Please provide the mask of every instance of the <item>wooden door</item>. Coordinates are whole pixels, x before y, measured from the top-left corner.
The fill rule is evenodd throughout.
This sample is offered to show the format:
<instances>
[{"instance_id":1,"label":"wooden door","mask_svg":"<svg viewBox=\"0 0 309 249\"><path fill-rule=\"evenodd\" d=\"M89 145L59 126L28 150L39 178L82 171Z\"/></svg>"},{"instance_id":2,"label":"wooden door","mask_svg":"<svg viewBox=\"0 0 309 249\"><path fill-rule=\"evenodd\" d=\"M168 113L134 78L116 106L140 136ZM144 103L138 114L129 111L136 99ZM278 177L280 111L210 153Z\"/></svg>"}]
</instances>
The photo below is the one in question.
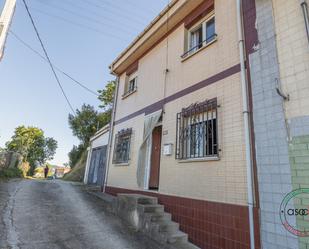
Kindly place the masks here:
<instances>
[{"instance_id":1,"label":"wooden door","mask_svg":"<svg viewBox=\"0 0 309 249\"><path fill-rule=\"evenodd\" d=\"M158 126L153 130L152 137L152 143L151 162L150 170L149 185L149 189L158 189L159 187L159 183L160 165L161 147L162 127L163 126Z\"/></svg>"}]
</instances>

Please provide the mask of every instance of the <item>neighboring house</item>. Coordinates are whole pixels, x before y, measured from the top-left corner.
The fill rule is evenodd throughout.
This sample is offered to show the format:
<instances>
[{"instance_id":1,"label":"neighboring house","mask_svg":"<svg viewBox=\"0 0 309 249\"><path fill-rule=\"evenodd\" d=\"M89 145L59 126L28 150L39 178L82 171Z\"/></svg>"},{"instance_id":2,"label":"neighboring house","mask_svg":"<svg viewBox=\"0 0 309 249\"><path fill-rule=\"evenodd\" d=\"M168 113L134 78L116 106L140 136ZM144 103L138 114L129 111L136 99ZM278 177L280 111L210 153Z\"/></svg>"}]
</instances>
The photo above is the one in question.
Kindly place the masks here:
<instances>
[{"instance_id":1,"label":"neighboring house","mask_svg":"<svg viewBox=\"0 0 309 249\"><path fill-rule=\"evenodd\" d=\"M55 172L54 174L56 178L63 178L64 175L70 171L70 168L64 167L57 167L55 168Z\"/></svg>"},{"instance_id":2,"label":"neighboring house","mask_svg":"<svg viewBox=\"0 0 309 249\"><path fill-rule=\"evenodd\" d=\"M106 155L109 136L109 124L98 131L90 140L90 145L88 149L88 153L84 177L84 183L86 184L103 185L106 171Z\"/></svg>"},{"instance_id":3,"label":"neighboring house","mask_svg":"<svg viewBox=\"0 0 309 249\"><path fill-rule=\"evenodd\" d=\"M141 193L158 197L159 201L180 225L181 230L189 234L190 241L202 248L248 248L250 244L248 206L247 170L244 121L243 113L241 76L240 69L239 41L237 33L237 10L236 1L208 0L174 0L158 16L111 65L111 72L118 77L117 93L114 112L110 157L105 192L112 194L123 193ZM251 222L255 229L255 243L259 248L259 226L257 208L254 206L255 225ZM250 24L245 29L246 38L255 31L255 19L251 18ZM246 7L254 11L254 1L246 1ZM251 49L255 44L248 38L246 46Z\"/></svg>"},{"instance_id":4,"label":"neighboring house","mask_svg":"<svg viewBox=\"0 0 309 249\"><path fill-rule=\"evenodd\" d=\"M290 249L309 248L309 236L297 235L297 231L309 230L309 218L302 215L286 215L291 226L288 232L283 226L279 214L280 206L285 196L292 190L309 187L309 45L309 28L305 22L309 25L308 12L308 3L303 0L298 1L290 0L256 0L256 24L258 32L258 45L253 53L248 57L249 61L252 86L252 97L256 155L258 171L258 181L260 201L261 239L263 248ZM309 196L302 194L291 200L290 205L295 201L295 209L308 209Z\"/></svg>"},{"instance_id":5,"label":"neighboring house","mask_svg":"<svg viewBox=\"0 0 309 249\"><path fill-rule=\"evenodd\" d=\"M4 8L3 9L0 16L0 62L4 54L5 44L10 26L15 10L16 0L5 0Z\"/></svg>"}]
</instances>

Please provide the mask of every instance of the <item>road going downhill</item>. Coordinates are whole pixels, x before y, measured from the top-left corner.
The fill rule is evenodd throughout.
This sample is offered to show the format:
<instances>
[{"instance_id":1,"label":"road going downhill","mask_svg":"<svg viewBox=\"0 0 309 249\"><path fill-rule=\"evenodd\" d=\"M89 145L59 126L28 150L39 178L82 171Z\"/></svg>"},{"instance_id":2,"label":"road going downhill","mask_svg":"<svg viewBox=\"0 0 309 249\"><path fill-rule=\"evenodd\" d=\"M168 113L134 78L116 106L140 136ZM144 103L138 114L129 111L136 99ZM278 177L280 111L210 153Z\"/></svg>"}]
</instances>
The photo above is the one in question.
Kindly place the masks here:
<instances>
[{"instance_id":1,"label":"road going downhill","mask_svg":"<svg viewBox=\"0 0 309 249\"><path fill-rule=\"evenodd\" d=\"M105 212L100 201L96 198L86 193L78 186L66 182L58 181L18 180L7 182L0 182L0 248L3 249L111 249L163 249L154 242L150 241L143 236L130 230L117 218Z\"/></svg>"}]
</instances>

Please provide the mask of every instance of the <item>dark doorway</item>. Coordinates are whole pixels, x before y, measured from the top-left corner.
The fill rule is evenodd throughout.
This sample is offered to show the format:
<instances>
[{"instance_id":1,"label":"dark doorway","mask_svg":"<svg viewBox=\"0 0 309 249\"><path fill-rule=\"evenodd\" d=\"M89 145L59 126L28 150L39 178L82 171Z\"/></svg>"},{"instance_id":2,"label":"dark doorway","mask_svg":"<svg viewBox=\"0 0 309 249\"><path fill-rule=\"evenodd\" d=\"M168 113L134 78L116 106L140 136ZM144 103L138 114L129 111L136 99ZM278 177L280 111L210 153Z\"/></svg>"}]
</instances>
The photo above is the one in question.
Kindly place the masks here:
<instances>
[{"instance_id":1,"label":"dark doorway","mask_svg":"<svg viewBox=\"0 0 309 249\"><path fill-rule=\"evenodd\" d=\"M161 149L161 148L162 126L158 126L153 130L152 137L152 142L151 161L150 171L149 182L149 189L154 190L158 190L159 186L160 163Z\"/></svg>"}]
</instances>

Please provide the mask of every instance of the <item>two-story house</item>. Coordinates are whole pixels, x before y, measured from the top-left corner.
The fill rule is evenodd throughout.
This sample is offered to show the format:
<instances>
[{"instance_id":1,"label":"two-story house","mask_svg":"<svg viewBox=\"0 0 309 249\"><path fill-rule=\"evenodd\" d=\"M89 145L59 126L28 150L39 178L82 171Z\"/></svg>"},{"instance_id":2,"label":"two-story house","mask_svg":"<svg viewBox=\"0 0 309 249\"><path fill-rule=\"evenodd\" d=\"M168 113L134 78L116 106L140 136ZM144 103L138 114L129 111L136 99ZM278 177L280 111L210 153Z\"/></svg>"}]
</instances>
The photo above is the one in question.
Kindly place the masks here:
<instances>
[{"instance_id":1,"label":"two-story house","mask_svg":"<svg viewBox=\"0 0 309 249\"><path fill-rule=\"evenodd\" d=\"M250 234L257 238L254 243L259 247L259 235L258 222L253 222L252 216L257 217L254 194L253 176L248 185L248 160L252 161L250 143L247 147L248 135L244 121L248 112L242 100L248 97L243 87L245 68L240 59L239 45L243 42L237 31L243 17L249 20L243 29L246 39L247 52L250 53L255 41L254 1L246 1L244 8L249 14L243 16L237 1L209 0L173 0L157 17L115 60L111 65L111 72L118 77L111 136L110 153L106 178L105 191L110 194L125 193L140 193L157 196L159 200L172 215L174 220L180 223L180 228L188 234L191 241L202 248L250 248ZM248 192L251 196L251 210L248 206ZM248 187L253 186L249 191Z\"/></svg>"}]
</instances>

